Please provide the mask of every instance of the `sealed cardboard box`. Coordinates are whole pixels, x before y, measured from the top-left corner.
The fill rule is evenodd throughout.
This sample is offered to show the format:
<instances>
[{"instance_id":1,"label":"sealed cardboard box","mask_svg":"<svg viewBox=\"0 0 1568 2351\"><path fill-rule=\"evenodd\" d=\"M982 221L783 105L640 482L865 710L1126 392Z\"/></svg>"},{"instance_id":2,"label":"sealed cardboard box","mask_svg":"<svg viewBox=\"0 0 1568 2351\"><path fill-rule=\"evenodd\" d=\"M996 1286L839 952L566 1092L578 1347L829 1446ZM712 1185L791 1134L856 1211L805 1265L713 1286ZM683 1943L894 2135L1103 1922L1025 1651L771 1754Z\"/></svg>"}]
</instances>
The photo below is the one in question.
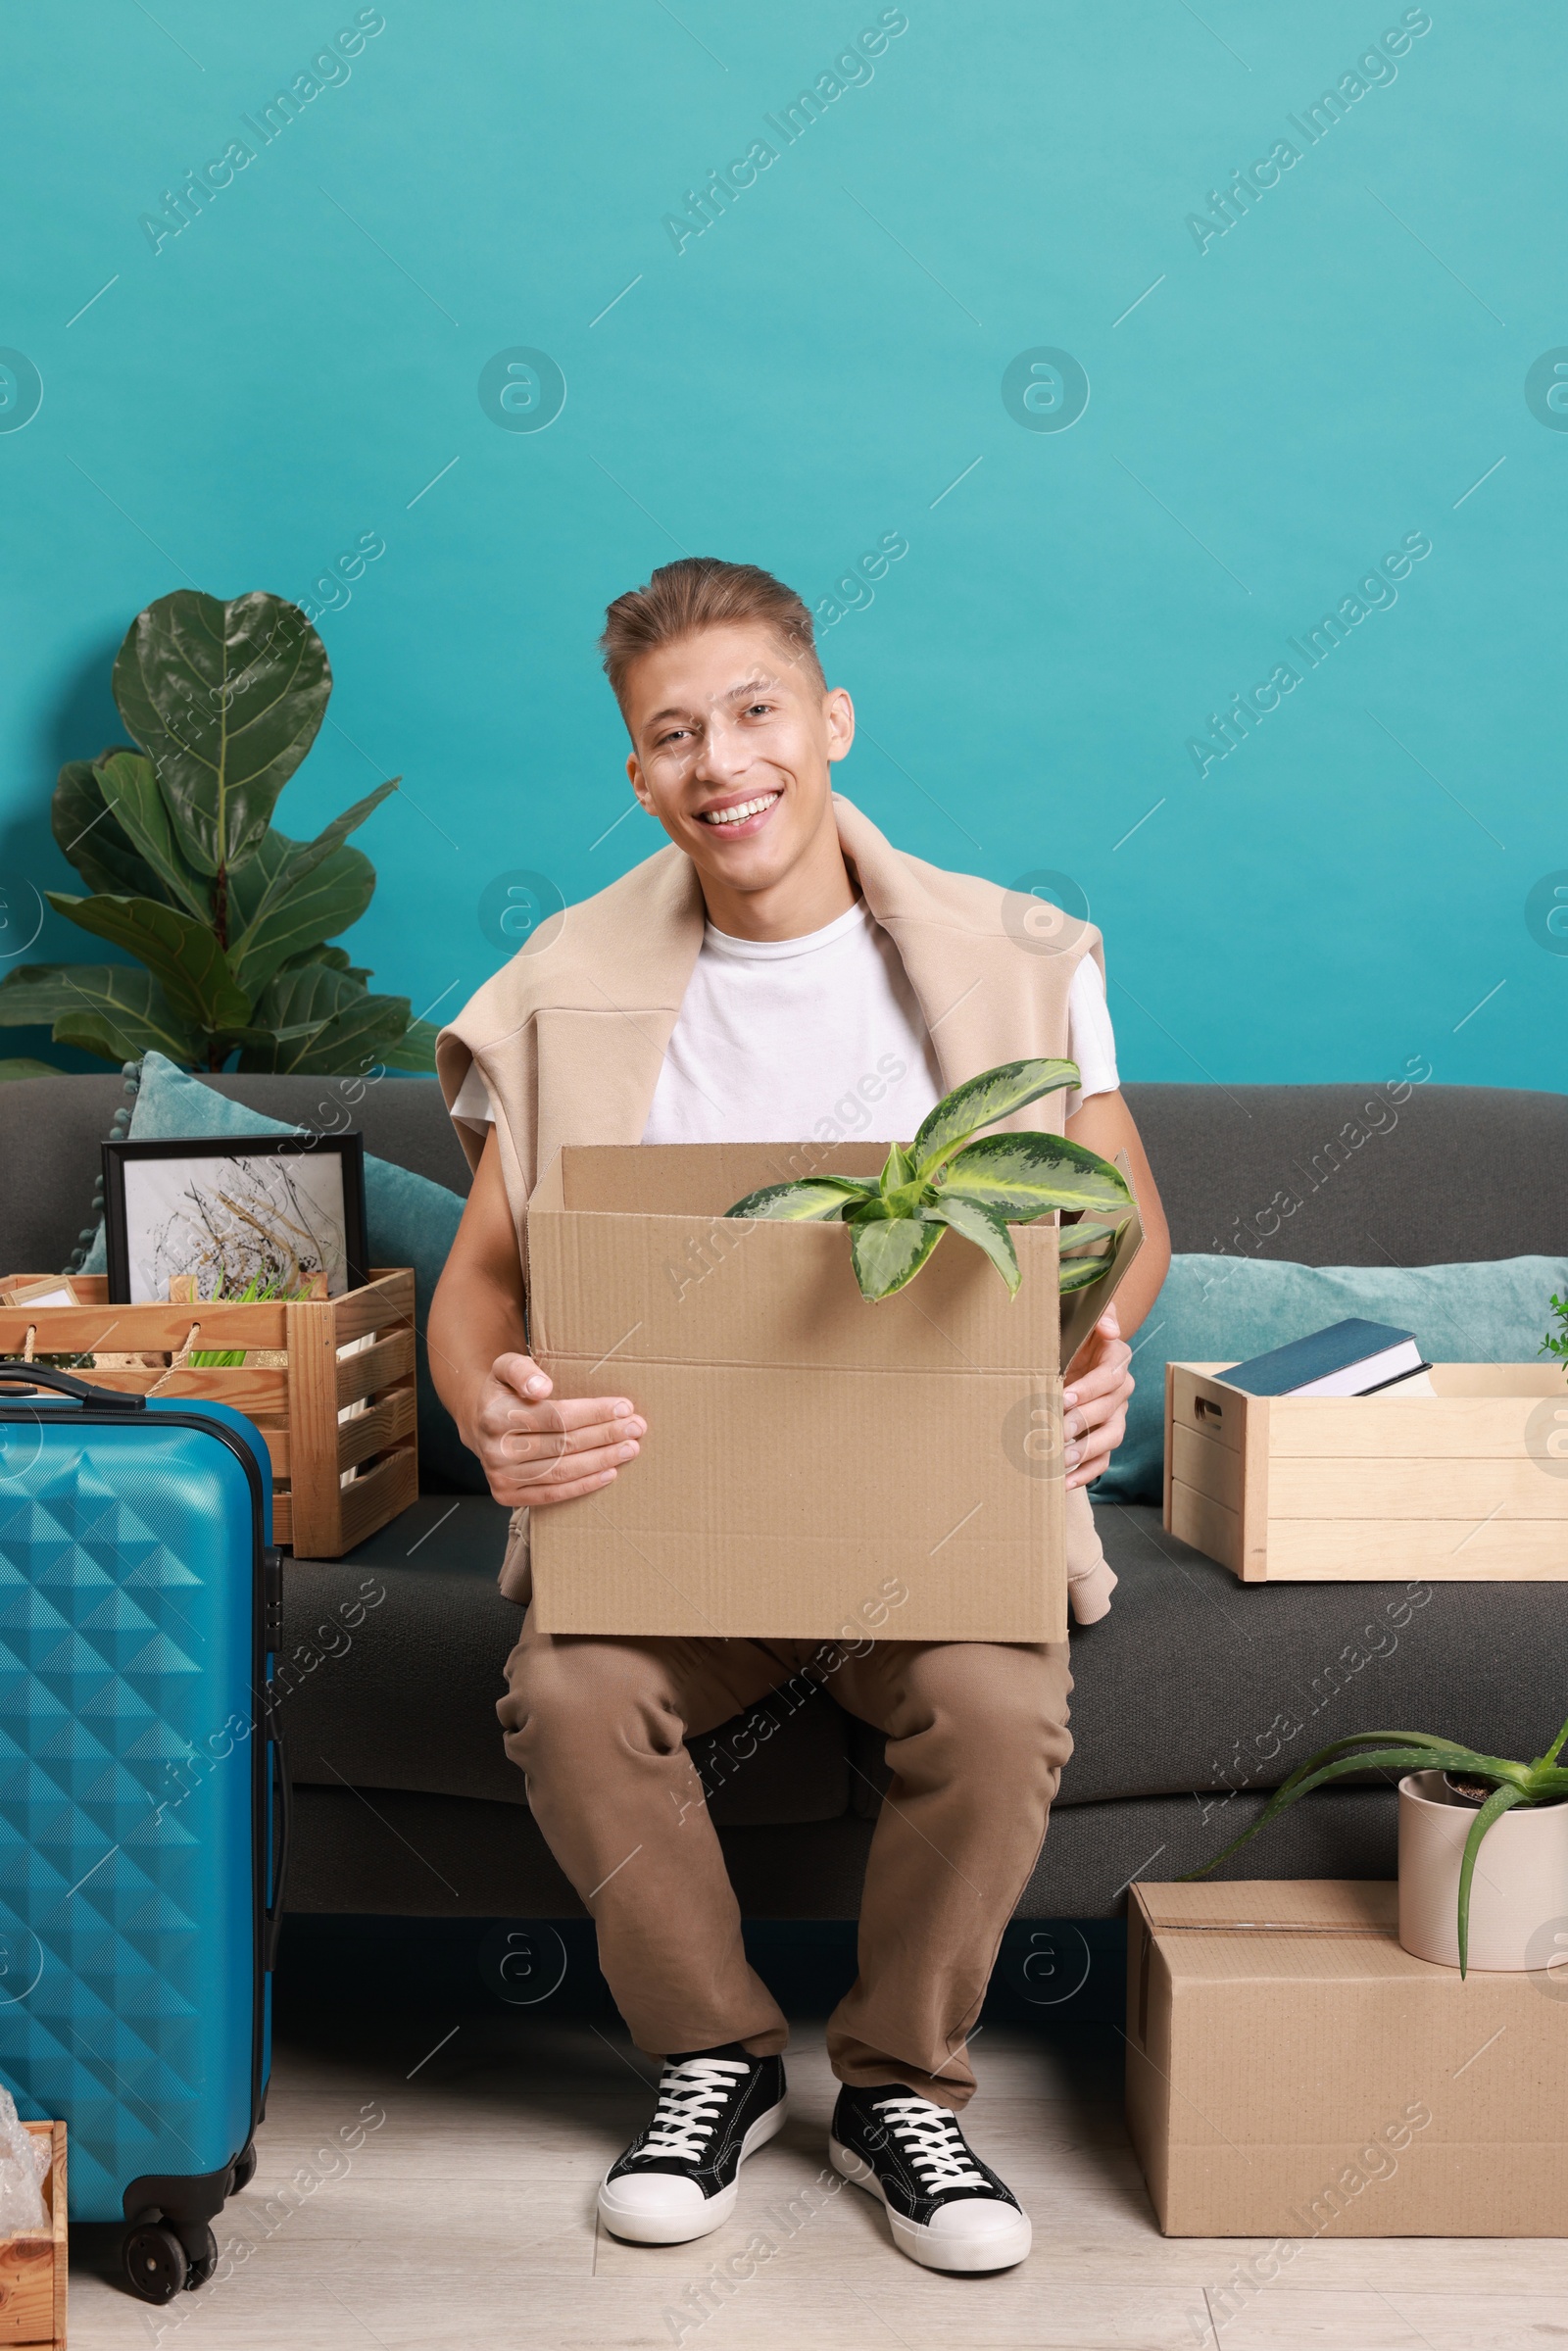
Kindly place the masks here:
<instances>
[{"instance_id":1,"label":"sealed cardboard box","mask_svg":"<svg viewBox=\"0 0 1568 2351\"><path fill-rule=\"evenodd\" d=\"M1568 1400L1561 1367L1547 1362L1511 1364L1436 1363L1428 1368L1433 1394L1401 1393L1399 1386L1362 1397L1250 1396L1225 1382L1226 1365L1171 1362L1166 1373L1165 1527L1247 1581L1407 1580L1542 1581L1568 1579Z\"/></svg>"},{"instance_id":2,"label":"sealed cardboard box","mask_svg":"<svg viewBox=\"0 0 1568 2351\"><path fill-rule=\"evenodd\" d=\"M546 1632L817 1639L875 1631L890 1639L1052 1641L1067 1638L1055 1223L1013 1228L1023 1279L1015 1299L978 1249L950 1235L906 1291L871 1305L858 1293L844 1226L726 1219L724 1210L752 1191L807 1173L796 1146L565 1147L545 1170L529 1203L527 1242L531 1348L562 1396L626 1394L650 1425L640 1459L602 1492L532 1515L535 1619ZM865 1143L810 1151L809 1172L875 1175L888 1147Z\"/></svg>"},{"instance_id":3,"label":"sealed cardboard box","mask_svg":"<svg viewBox=\"0 0 1568 2351\"><path fill-rule=\"evenodd\" d=\"M1468 1974L1414 1958L1397 1943L1397 1886L1390 1882L1260 1882L1133 1886L1130 1893L1126 2117L1165 2234L1305 2240L1318 2236L1555 2236L1568 2234L1562 2180L1568 2146L1568 1988L1547 1974Z\"/></svg>"}]
</instances>

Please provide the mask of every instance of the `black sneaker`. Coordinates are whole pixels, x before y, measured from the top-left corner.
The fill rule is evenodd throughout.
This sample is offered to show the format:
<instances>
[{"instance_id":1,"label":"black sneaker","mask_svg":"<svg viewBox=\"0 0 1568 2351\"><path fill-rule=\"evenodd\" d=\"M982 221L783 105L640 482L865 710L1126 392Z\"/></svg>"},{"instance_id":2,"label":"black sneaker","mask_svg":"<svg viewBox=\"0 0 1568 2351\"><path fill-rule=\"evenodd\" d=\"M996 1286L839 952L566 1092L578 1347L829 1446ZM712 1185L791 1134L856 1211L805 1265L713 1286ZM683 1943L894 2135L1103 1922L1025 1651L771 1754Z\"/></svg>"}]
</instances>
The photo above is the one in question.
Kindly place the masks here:
<instances>
[{"instance_id":1,"label":"black sneaker","mask_svg":"<svg viewBox=\"0 0 1568 2351\"><path fill-rule=\"evenodd\" d=\"M841 2087L830 2131L830 2159L837 2173L880 2198L887 2210L895 2244L920 2265L945 2272L984 2272L1016 2266L1031 2249L1031 2224L1006 2186L968 2147L956 2114L896 2083L869 2088Z\"/></svg>"},{"instance_id":2,"label":"black sneaker","mask_svg":"<svg viewBox=\"0 0 1568 2351\"><path fill-rule=\"evenodd\" d=\"M609 2171L599 2192L598 2209L609 2229L618 2237L644 2243L679 2243L708 2234L728 2219L736 2203L740 2163L780 2131L787 2113L786 2083L780 2056L754 2057L736 2042L706 2051L665 2059L655 2119Z\"/></svg>"}]
</instances>

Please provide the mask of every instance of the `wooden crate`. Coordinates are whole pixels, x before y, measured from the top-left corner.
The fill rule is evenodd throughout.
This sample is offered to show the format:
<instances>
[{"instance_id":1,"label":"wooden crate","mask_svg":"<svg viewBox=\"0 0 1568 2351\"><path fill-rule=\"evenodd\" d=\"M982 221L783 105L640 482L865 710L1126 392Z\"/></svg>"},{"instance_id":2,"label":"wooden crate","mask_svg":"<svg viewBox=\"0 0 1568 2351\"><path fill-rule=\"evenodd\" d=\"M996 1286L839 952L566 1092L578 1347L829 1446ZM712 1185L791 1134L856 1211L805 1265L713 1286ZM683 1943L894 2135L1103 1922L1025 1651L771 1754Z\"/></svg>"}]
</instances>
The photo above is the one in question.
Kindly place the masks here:
<instances>
[{"instance_id":1,"label":"wooden crate","mask_svg":"<svg viewBox=\"0 0 1568 2351\"><path fill-rule=\"evenodd\" d=\"M1436 1364L1430 1372L1436 1396L1401 1395L1397 1388L1366 1397L1255 1397L1223 1384L1224 1364L1171 1362L1166 1373L1164 1526L1249 1582L1359 1580L1568 1581L1568 1384L1555 1364Z\"/></svg>"},{"instance_id":2,"label":"wooden crate","mask_svg":"<svg viewBox=\"0 0 1568 2351\"><path fill-rule=\"evenodd\" d=\"M254 1421L267 1441L273 1480L273 1540L303 1557L337 1558L411 1504L418 1493L415 1369L415 1276L409 1269L374 1269L367 1285L323 1300L125 1304L107 1302L105 1277L73 1277L82 1303L75 1306L0 1308L0 1356L20 1357L28 1349L40 1356L102 1349L121 1352L235 1349L283 1351L286 1361L273 1365L82 1368L77 1375L105 1387L225 1401ZM340 1419L347 1405L363 1407Z\"/></svg>"},{"instance_id":3,"label":"wooden crate","mask_svg":"<svg viewBox=\"0 0 1568 2351\"><path fill-rule=\"evenodd\" d=\"M67 2129L63 2121L26 2122L28 2134L52 2140L52 2167L42 2190L47 2218L45 2229L0 2238L0 2345L33 2346L35 2351L66 2351L68 2273L67 2199Z\"/></svg>"}]
</instances>

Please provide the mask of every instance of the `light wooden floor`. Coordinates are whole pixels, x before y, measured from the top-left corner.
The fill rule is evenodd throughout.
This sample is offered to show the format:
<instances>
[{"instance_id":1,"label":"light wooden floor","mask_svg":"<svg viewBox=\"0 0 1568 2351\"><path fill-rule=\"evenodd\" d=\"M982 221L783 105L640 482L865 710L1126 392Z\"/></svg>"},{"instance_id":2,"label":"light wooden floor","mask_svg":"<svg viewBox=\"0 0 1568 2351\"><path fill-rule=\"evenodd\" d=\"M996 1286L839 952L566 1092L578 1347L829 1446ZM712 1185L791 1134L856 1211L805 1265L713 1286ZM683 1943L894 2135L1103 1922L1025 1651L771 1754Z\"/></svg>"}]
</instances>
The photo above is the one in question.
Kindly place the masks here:
<instances>
[{"instance_id":1,"label":"light wooden floor","mask_svg":"<svg viewBox=\"0 0 1568 2351\"><path fill-rule=\"evenodd\" d=\"M647 2116L649 2063L590 2023L509 2017L469 2019L431 2056L448 2021L373 2016L279 2044L257 2181L227 2208L219 2233L255 2247L231 2278L154 2312L111 2283L111 2232L75 2231L70 2339L74 2351L160 2344L185 2350L475 2351L699 2344L702 2351L789 2346L789 2351L983 2351L983 2346L1270 2351L1545 2351L1568 2340L1568 2241L1320 2241L1216 2334L1212 2303L1248 2244L1160 2238L1123 2132L1108 2034L1058 2044L997 2028L976 2048L983 2090L969 2117L974 2141L1019 2194L1035 2223L1035 2252L1023 2268L994 2279L927 2275L891 2250L880 2209L857 2189L830 2192L824 2162L832 2090L817 2023L803 2027L790 2061L793 2113L785 2133L745 2168L735 2222L695 2246L635 2250L595 2231L594 2188L607 2162ZM762 2237L774 2250L703 2316L687 2290ZM385 2116L356 2153L328 2156L367 2107ZM291 2178L310 2186L291 2210L267 2203Z\"/></svg>"}]
</instances>

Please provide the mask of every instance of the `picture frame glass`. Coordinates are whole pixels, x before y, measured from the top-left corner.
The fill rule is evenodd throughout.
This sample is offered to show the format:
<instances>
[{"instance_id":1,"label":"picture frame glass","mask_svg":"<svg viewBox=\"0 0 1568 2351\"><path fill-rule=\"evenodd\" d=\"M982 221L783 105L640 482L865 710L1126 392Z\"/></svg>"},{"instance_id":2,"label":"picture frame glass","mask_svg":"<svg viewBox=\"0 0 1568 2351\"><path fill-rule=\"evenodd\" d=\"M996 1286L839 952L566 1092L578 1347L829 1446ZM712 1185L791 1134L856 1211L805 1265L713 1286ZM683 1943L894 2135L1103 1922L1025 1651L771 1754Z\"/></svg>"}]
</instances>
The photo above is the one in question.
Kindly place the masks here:
<instances>
[{"instance_id":1,"label":"picture frame glass","mask_svg":"<svg viewBox=\"0 0 1568 2351\"><path fill-rule=\"evenodd\" d=\"M328 1298L364 1284L363 1146L356 1135L322 1140L311 1148L262 1138L110 1144L104 1147L111 1297L122 1303L167 1301L173 1277L193 1277L196 1299L300 1296L324 1271Z\"/></svg>"}]
</instances>

